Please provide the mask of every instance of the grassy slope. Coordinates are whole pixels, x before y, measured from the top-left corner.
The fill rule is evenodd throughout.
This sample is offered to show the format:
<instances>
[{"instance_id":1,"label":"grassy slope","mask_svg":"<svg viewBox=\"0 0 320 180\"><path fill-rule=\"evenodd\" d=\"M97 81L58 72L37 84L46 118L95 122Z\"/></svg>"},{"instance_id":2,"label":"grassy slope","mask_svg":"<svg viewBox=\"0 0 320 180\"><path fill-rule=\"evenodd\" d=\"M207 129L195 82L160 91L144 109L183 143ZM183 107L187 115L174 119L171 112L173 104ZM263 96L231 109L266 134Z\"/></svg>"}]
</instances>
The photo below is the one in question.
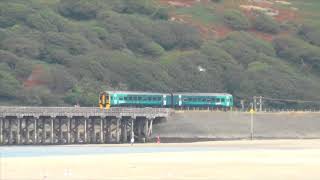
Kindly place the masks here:
<instances>
[{"instance_id":1,"label":"grassy slope","mask_svg":"<svg viewBox=\"0 0 320 180\"><path fill-rule=\"evenodd\" d=\"M70 74L78 83L74 84L72 89L62 93L58 92L54 93L55 97L62 99L71 96L79 96L88 100L80 102L86 105L94 105L95 101L95 95L100 89L110 88L136 90L187 91L207 91L214 92L231 91L239 98L245 98L257 94L272 96L273 92L257 90L252 92L241 86L261 86L261 84L249 84L261 80L262 86L268 84L270 80L257 79L253 79L244 85L241 84L233 89L224 84L225 75L221 76L217 75L227 72L223 66L224 62L219 62L215 60L210 60L210 55L203 57L202 49L192 48L183 49L177 48L165 51L161 56L153 57L139 53L133 52L125 53L128 49L120 52L109 48L108 46L98 47L97 44L91 43L88 53L82 56L73 56L71 63L75 63L80 64L79 59L84 58L84 65L85 69L77 69L86 73L87 79L79 78L79 72ZM238 4L231 4L228 0L226 4L218 4L214 3L204 4L198 4L188 8L171 8L170 10L173 15L181 18L188 24L205 27L209 29L216 26L225 26L223 22L223 13L226 9L238 7ZM283 81L295 81L295 79L305 80L308 85L313 84L313 91L317 90L317 83L320 79L317 74L305 74L300 72L298 67L289 62L278 59L278 63L261 64L254 63L249 66L241 64L233 66L242 67L239 71L246 72L243 78L250 80L251 76L256 76L249 73L268 67L285 67L288 74L292 79L286 79ZM76 20L59 15L56 10L56 6L59 0L32 0L32 2L38 3L42 6L48 7L60 17L62 17L72 28L72 34L76 34L84 37L82 30L87 28L96 27L102 27L101 20L96 19L88 20ZM293 2L294 6L300 9L300 14L303 15L303 21L310 21L315 24L320 16L320 14L317 10L320 9L320 3L316 0L307 0L303 2L296 0ZM95 74L100 68L93 69L92 75L84 71L92 67L89 62L98 62L100 67L103 66L102 70L104 78L96 77L100 74ZM32 64L42 64L49 69L57 65L35 58L29 59ZM197 65L208 66L208 75L199 74L194 70ZM144 20L145 15L122 15L124 16ZM75 66L68 64L63 65L66 70L71 72ZM20 31L18 25L7 29L8 32ZM5 100L0 100L4 104L12 103L17 104L16 98L9 101ZM41 103L43 105L62 104L71 102L58 102ZM97 60L93 60L96 56L107 59L102 62ZM301 96L304 92L295 92L291 97ZM306 95L305 98L316 97L316 92L311 95ZM283 89L278 89L274 96L281 96L278 94ZM190 81L203 81L203 83L192 82ZM293 32L290 36L297 37ZM106 66L100 65L107 62ZM142 81L138 85L136 81ZM81 92L80 95L73 92ZM209 87L199 87L207 85ZM24 34L20 32L19 36ZM289 92L290 88L285 90ZM237 75L232 76L234 79ZM220 88L218 84L222 84ZM123 39L127 37L122 36Z\"/></svg>"}]
</instances>

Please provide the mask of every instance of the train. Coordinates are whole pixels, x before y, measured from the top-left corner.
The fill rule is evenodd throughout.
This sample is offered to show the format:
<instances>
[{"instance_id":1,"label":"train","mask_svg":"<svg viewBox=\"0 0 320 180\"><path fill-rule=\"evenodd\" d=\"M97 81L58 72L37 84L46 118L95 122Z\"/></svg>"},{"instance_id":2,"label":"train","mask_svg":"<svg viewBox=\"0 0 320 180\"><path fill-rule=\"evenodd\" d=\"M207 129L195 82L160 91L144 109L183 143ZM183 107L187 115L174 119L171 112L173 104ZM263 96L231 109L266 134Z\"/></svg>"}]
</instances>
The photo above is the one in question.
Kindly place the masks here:
<instances>
[{"instance_id":1,"label":"train","mask_svg":"<svg viewBox=\"0 0 320 180\"><path fill-rule=\"evenodd\" d=\"M142 107L175 108L197 107L210 108L217 108L230 109L234 106L233 99L233 95L226 93L167 93L147 92L125 91L104 91L99 94L99 104L100 108L110 109L110 107Z\"/></svg>"}]
</instances>

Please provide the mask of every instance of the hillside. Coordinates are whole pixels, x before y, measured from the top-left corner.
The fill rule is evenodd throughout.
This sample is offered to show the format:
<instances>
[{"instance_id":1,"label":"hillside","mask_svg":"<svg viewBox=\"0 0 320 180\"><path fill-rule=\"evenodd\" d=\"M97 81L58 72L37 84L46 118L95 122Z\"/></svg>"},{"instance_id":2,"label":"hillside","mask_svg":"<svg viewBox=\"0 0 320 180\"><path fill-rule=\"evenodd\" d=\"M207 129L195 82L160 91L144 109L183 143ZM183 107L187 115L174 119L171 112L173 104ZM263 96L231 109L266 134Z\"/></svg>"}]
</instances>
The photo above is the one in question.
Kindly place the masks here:
<instances>
[{"instance_id":1,"label":"hillside","mask_svg":"<svg viewBox=\"0 0 320 180\"><path fill-rule=\"evenodd\" d=\"M128 90L141 90L169 92L174 91L207 92L228 92L235 95L237 102L241 99L249 100L253 95L261 95L269 97L308 100L320 100L320 12L320 2L316 0L290 0L283 1L265 0L158 0L36 0L1 0L0 8L0 105L28 105L55 106L79 104L83 106L96 106L98 92L105 89ZM303 106L300 104L288 104L292 106Z\"/></svg>"}]
</instances>

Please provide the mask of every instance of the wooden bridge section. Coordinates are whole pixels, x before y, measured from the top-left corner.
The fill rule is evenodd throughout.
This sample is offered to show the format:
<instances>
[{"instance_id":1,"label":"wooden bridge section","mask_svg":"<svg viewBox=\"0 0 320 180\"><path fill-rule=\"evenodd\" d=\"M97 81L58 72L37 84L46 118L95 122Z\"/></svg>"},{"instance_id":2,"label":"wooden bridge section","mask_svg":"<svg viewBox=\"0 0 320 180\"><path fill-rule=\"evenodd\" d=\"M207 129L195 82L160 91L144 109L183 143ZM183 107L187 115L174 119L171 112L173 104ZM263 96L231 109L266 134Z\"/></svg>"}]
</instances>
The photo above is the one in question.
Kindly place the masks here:
<instances>
[{"instance_id":1,"label":"wooden bridge section","mask_svg":"<svg viewBox=\"0 0 320 180\"><path fill-rule=\"evenodd\" d=\"M82 107L6 107L0 106L0 145L40 144L69 144L122 143L128 143L133 137L138 142L147 142L152 132L152 124L168 117L170 113L170 109L160 108L112 108L109 110L102 110L98 108Z\"/></svg>"}]
</instances>

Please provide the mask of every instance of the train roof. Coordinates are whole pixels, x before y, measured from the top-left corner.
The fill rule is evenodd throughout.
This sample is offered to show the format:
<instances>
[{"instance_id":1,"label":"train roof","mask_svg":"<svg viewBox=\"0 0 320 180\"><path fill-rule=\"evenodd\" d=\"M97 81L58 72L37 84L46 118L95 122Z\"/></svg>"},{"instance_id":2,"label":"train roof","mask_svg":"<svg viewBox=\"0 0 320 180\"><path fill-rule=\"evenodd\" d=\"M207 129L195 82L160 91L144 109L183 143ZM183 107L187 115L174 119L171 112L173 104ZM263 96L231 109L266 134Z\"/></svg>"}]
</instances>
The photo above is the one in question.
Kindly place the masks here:
<instances>
[{"instance_id":1,"label":"train roof","mask_svg":"<svg viewBox=\"0 0 320 180\"><path fill-rule=\"evenodd\" d=\"M168 95L170 94L168 93L152 92L136 91L105 91L103 92L114 94L123 94L138 95L143 95L147 94L152 95L165 95L163 94Z\"/></svg>"},{"instance_id":2,"label":"train roof","mask_svg":"<svg viewBox=\"0 0 320 180\"><path fill-rule=\"evenodd\" d=\"M143 95L147 94L152 95L170 95L170 93L153 92L136 91L105 91L103 92L114 94L122 94L139 95ZM184 92L182 93L176 92L178 93L171 93L174 95L183 95L200 96L232 96L231 94L225 93L188 93Z\"/></svg>"},{"instance_id":3,"label":"train roof","mask_svg":"<svg viewBox=\"0 0 320 180\"><path fill-rule=\"evenodd\" d=\"M183 95L198 96L232 96L231 94L225 93L184 93L186 92L181 93L177 92L179 93L173 93L173 95Z\"/></svg>"}]
</instances>

